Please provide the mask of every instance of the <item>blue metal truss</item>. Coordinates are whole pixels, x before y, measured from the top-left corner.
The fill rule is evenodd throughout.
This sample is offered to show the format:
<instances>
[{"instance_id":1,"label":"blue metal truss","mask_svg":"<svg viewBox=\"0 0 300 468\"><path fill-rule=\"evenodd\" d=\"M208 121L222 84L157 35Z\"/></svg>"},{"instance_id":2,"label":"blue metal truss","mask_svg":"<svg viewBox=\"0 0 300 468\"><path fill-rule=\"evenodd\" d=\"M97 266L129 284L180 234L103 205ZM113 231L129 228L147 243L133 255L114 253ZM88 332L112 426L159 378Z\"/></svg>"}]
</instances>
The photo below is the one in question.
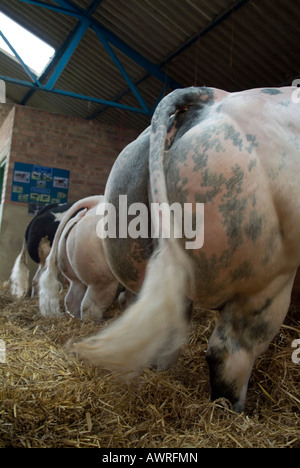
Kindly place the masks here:
<instances>
[{"instance_id":1,"label":"blue metal truss","mask_svg":"<svg viewBox=\"0 0 300 468\"><path fill-rule=\"evenodd\" d=\"M205 27L202 31L185 42L178 50L167 57L160 63L158 67L161 68L169 62L179 55L186 49L201 38L207 34L213 29L250 1L251 0L237 0L235 4L230 7L224 12ZM151 111L151 114L153 114L156 107L160 101L164 96L167 88L169 87L174 89L177 87L182 87L182 85L176 83L165 75L166 79L162 90L158 98ZM97 117L100 113L106 110L108 106L103 106L99 109L86 118L89 119L93 119ZM135 84L138 85L149 77L151 73L149 71L145 75L138 80ZM115 99L116 102L120 99L130 91L129 88L118 95Z\"/></svg>"},{"instance_id":2,"label":"blue metal truss","mask_svg":"<svg viewBox=\"0 0 300 468\"><path fill-rule=\"evenodd\" d=\"M74 29L70 32L67 38L63 44L55 53L52 59L43 72L39 78L39 82L41 83L45 83L47 79L53 71L58 63L60 59L71 42L78 29L78 24L77 24ZM36 90L34 89L30 89L23 99L20 104L24 106Z\"/></svg>"},{"instance_id":3,"label":"blue metal truss","mask_svg":"<svg viewBox=\"0 0 300 468\"><path fill-rule=\"evenodd\" d=\"M29 77L32 81L38 87L40 87L40 84L33 72L31 70L25 63L19 55L15 49L2 32L0 29L0 35L5 42L11 50L20 63L23 68L28 75Z\"/></svg>"},{"instance_id":4,"label":"blue metal truss","mask_svg":"<svg viewBox=\"0 0 300 468\"><path fill-rule=\"evenodd\" d=\"M159 80L164 83L168 82L170 87L174 89L182 86L168 77L159 67L148 60L103 26L91 16L103 0L94 0L91 4L89 8L85 10L76 6L68 0L54 0L58 6L45 3L38 0L17 0L22 2L51 10L58 13L74 17L78 20L76 27L69 35L65 42L55 54L51 61L42 75L38 79L23 61L17 52L5 37L0 30L1 36L9 46L24 69L29 76L30 81L21 80L11 77L0 75L0 79L10 83L31 88L21 102L24 105L29 99L35 91L43 91L63 96L67 96L100 104L105 107L114 107L129 111L145 114L150 116L152 114L140 93L136 85L131 79L120 61L117 57L111 46L115 47L129 57L140 66L144 68L149 74L154 76ZM103 45L112 60L119 70L141 107L135 107L122 104L116 100L112 101L100 99L94 96L88 96L60 89L55 88L55 84L69 61L72 55L88 28L93 30Z\"/></svg>"},{"instance_id":5,"label":"blue metal truss","mask_svg":"<svg viewBox=\"0 0 300 468\"><path fill-rule=\"evenodd\" d=\"M37 79L1 32L0 34L14 53L31 80L27 81L0 75L0 79L10 83L28 87L29 91L20 104L25 104L35 91L42 91L97 103L101 105L100 109L89 116L89 120L96 117L101 112L109 107L114 107L151 116L158 102L162 98L167 87L175 89L183 86L168 76L161 68L197 40L202 37L248 2L250 0L238 0L228 10L213 21L197 35L189 40L173 54L168 57L159 65L154 64L131 47L91 16L103 0L93 0L90 6L85 10L75 5L69 0L53 0L57 5L45 3L39 0L18 0L18 1L46 9L78 19L76 27L71 31L66 40L58 50L42 75ZM113 101L100 99L94 96L88 96L55 88L55 84L69 61L72 55L88 28L93 30L127 83L128 89L119 94ZM153 76L164 84L162 92L153 108L149 109L139 91L137 86L149 76ZM144 76L134 83L127 73L114 51L112 46L127 56L146 71ZM135 107L122 104L118 101L131 90L141 107Z\"/></svg>"},{"instance_id":6,"label":"blue metal truss","mask_svg":"<svg viewBox=\"0 0 300 468\"><path fill-rule=\"evenodd\" d=\"M71 41L65 50L57 64L52 75L48 80L44 87L46 91L51 91L54 87L56 82L69 61L73 53L77 47L80 41L89 27L90 23L88 19L84 19L86 20L81 20L78 24L74 33Z\"/></svg>"}]
</instances>

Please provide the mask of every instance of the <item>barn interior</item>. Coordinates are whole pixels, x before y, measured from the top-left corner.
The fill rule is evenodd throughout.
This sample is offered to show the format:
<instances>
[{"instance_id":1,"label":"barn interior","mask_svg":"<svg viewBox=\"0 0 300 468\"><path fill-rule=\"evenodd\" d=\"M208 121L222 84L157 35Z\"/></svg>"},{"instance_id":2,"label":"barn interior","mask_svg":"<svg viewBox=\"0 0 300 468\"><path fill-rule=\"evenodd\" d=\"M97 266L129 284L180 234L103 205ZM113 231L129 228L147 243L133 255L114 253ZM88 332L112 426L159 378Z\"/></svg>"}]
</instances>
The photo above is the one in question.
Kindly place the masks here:
<instances>
[{"instance_id":1,"label":"barn interior","mask_svg":"<svg viewBox=\"0 0 300 468\"><path fill-rule=\"evenodd\" d=\"M238 1L225 0L207 1L142 1L84 0L72 2L68 0L51 1L1 0L1 12L53 47L55 52L39 76L26 64L6 37L6 45L16 56L0 49L0 79L5 85L5 102L0 106L1 223L0 249L1 253L0 280L7 280L7 270L12 267L16 251L21 248L21 240L15 228L16 236L7 228L17 220L21 230L25 229L29 221L28 204L21 195L12 196L14 171L15 162L70 170L68 201L103 192L108 173L120 151L149 125L156 106L163 96L176 88L194 86L214 87L231 92L252 88L280 86L289 86L299 78L299 26L300 4L298 0L292 2L264 0Z\"/></svg>"},{"instance_id":2,"label":"barn interior","mask_svg":"<svg viewBox=\"0 0 300 468\"><path fill-rule=\"evenodd\" d=\"M195 86L215 87L232 93L252 88L300 85L300 0L59 0L1 0L0 11L54 48L54 53L40 75L24 61L0 27L1 37L14 55L0 48L0 281L3 286L8 279L16 256L21 249L25 230L32 217L35 207L58 199L63 202L103 193L109 172L121 150L147 127L159 101L174 89ZM150 371L132 386L117 384L115 378L84 367L65 355L64 343L75 335L89 334L93 324L71 323L70 318L64 318L64 328L55 320L43 320L39 317L37 303L29 298L22 302L13 301L4 285L0 297L0 340L3 332L14 359L10 369L0 364L1 395L0 402L0 447L166 447L300 447L299 412L300 408L299 369L291 360L293 340L299 338L299 319L294 305L287 321L265 357L258 362L253 379L253 395L248 404L248 415L237 416L226 406L208 401L208 375L204 359L197 361L196 353L203 355L215 316L205 311L206 325L196 319L190 340L184 350L179 367L159 376ZM49 170L67 171L67 188L49 195L41 190L26 192L21 178L26 171L45 171ZM51 383L51 371L58 377L59 394ZM102 403L97 396L99 386L103 394ZM201 379L195 383L195 373L201 373ZM254 391L255 384L260 391L259 398ZM78 385L77 397L71 388ZM274 374L281 374L276 384ZM31 262L32 274L37 265ZM39 369L35 371L32 356ZM54 331L61 327L61 335Z\"/></svg>"}]
</instances>

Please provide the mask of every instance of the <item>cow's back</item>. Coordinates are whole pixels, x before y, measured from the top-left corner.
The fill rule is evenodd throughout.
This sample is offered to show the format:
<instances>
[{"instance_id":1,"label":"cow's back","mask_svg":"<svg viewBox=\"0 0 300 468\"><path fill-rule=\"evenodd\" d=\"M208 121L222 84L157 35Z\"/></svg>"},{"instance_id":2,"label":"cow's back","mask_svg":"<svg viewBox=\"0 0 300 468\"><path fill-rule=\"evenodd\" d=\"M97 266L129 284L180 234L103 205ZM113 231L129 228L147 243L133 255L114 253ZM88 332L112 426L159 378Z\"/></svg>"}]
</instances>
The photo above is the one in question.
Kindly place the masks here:
<instances>
[{"instance_id":1,"label":"cow's back","mask_svg":"<svg viewBox=\"0 0 300 468\"><path fill-rule=\"evenodd\" d=\"M253 288L259 287L267 272L271 277L280 274L299 262L298 241L300 234L297 215L300 211L298 176L300 169L300 145L299 138L300 106L292 102L292 90L287 87L279 90L257 89L231 94L219 90L207 89L207 95L200 103L179 111L170 122L166 144L164 166L168 192L169 203L204 203L204 245L200 250L187 252L195 259L198 297L205 305L216 307L236 291L242 291L253 279ZM139 138L125 148L116 161L109 178L106 190L106 200L114 205L117 211L117 230L120 217L119 208L119 195L126 195L128 206L136 202L145 204L149 208L149 171L148 167L150 136L148 128ZM153 249L153 239L144 239L118 238L118 229L116 238L105 239L104 244L108 260L114 273L127 288L137 292L143 280L147 261ZM183 237L182 243L188 240Z\"/></svg>"},{"instance_id":2,"label":"cow's back","mask_svg":"<svg viewBox=\"0 0 300 468\"><path fill-rule=\"evenodd\" d=\"M67 203L65 204L49 204L42 208L32 220L29 224L26 230L25 235L25 240L27 245L27 249L30 257L37 263L39 263L39 255L38 250L39 244L42 238L47 237L51 247L61 216L59 216L69 209L72 205L72 203Z\"/></svg>"},{"instance_id":3,"label":"cow's back","mask_svg":"<svg viewBox=\"0 0 300 468\"><path fill-rule=\"evenodd\" d=\"M204 203L204 244L201 249L187 251L194 259L197 282L197 294L193 298L210 307L217 307L235 294L244 293L247 288L259 289L269 274L269 279L297 268L300 261L299 239L300 235L300 187L298 183L300 168L300 131L295 122L300 122L300 106L292 102L290 88L283 88L277 93L266 90L254 90L244 93L230 94L206 106L201 112L192 107L185 112L184 120L187 131L181 135L179 130L164 160L169 203L179 202L183 206L188 203ZM187 240L183 235L182 244Z\"/></svg>"}]
</instances>

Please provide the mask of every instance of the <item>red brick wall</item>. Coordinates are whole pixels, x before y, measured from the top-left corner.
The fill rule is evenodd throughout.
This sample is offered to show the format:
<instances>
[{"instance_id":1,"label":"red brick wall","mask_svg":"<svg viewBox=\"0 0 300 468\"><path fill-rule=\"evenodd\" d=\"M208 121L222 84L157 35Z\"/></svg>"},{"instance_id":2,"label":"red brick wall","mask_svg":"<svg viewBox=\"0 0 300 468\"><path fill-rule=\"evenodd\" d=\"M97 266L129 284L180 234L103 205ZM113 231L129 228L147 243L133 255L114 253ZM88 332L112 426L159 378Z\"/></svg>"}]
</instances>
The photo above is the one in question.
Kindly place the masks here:
<instances>
[{"instance_id":1,"label":"red brick wall","mask_svg":"<svg viewBox=\"0 0 300 468\"><path fill-rule=\"evenodd\" d=\"M12 135L8 175L7 180L6 203L10 202L12 178L14 161L66 169L70 170L70 180L68 200L73 201L91 195L102 194L111 168L116 158L123 148L137 137L140 132L123 128L113 127L94 121L90 121L47 112L29 107L15 106L15 114ZM0 113L0 125L1 123L1 111Z\"/></svg>"}]
</instances>

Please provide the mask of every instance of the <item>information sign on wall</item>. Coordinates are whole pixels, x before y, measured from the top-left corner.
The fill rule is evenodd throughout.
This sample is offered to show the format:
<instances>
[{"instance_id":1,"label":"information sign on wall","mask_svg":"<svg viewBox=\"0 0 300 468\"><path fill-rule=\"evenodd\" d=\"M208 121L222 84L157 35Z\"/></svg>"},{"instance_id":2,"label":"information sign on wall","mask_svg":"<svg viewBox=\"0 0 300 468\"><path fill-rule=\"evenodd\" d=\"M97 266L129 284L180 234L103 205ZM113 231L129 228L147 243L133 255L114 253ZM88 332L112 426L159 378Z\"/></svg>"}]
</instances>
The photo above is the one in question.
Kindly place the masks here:
<instances>
[{"instance_id":1,"label":"information sign on wall","mask_svg":"<svg viewBox=\"0 0 300 468\"><path fill-rule=\"evenodd\" d=\"M23 163L15 162L13 175L13 179L11 197L11 201L23 203L35 203L39 204L48 203L67 203L70 170L68 170Z\"/></svg>"}]
</instances>

